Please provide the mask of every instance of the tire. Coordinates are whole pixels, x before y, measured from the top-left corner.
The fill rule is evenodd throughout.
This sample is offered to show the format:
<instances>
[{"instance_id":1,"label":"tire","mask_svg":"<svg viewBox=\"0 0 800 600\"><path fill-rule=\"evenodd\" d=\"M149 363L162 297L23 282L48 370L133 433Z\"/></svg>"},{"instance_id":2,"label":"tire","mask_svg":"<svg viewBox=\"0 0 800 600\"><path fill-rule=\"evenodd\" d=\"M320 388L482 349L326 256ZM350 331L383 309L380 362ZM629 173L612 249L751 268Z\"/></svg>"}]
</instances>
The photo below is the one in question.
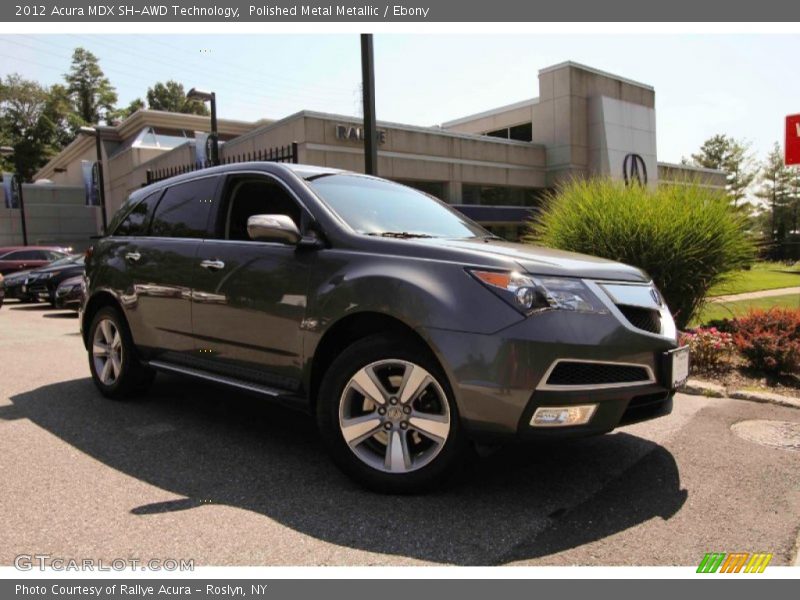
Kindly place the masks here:
<instances>
[{"instance_id":1,"label":"tire","mask_svg":"<svg viewBox=\"0 0 800 600\"><path fill-rule=\"evenodd\" d=\"M451 387L443 371L429 350L417 342L397 336L377 335L357 341L343 351L332 363L323 376L317 402L317 420L323 438L334 461L340 469L363 486L376 492L403 494L425 492L441 484L457 471L465 454L466 442Z\"/></svg>"},{"instance_id":2,"label":"tire","mask_svg":"<svg viewBox=\"0 0 800 600\"><path fill-rule=\"evenodd\" d=\"M141 363L138 359L131 335L126 322L117 309L110 307L103 307L94 315L89 331L89 339L88 357L92 379L101 393L108 398L117 400L130 398L144 393L152 383L156 372ZM105 355L101 349L105 345Z\"/></svg>"}]
</instances>

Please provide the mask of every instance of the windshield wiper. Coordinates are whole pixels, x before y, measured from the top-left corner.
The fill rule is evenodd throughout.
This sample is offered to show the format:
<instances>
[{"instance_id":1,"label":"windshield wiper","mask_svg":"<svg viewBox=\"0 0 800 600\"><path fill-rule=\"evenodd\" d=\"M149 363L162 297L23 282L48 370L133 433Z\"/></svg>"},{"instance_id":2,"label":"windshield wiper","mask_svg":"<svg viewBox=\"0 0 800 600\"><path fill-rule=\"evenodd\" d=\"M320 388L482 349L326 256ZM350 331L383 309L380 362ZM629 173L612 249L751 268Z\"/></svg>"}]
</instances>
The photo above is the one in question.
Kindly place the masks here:
<instances>
[{"instance_id":1,"label":"windshield wiper","mask_svg":"<svg viewBox=\"0 0 800 600\"><path fill-rule=\"evenodd\" d=\"M403 239L416 238L433 238L434 236L427 234L422 233L404 232L385 231L383 232L371 232L367 234L371 236L386 237Z\"/></svg>"}]
</instances>

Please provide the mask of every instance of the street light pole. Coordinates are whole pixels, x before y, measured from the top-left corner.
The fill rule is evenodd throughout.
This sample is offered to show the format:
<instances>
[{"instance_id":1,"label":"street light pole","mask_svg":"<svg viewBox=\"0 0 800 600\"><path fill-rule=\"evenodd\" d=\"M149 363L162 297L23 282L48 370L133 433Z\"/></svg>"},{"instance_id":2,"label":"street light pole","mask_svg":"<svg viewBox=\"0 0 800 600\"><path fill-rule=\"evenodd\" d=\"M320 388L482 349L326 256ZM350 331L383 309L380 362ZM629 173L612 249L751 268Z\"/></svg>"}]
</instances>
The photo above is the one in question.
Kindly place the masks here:
<instances>
[{"instance_id":1,"label":"street light pole","mask_svg":"<svg viewBox=\"0 0 800 600\"><path fill-rule=\"evenodd\" d=\"M375 108L375 88L373 38L372 34L361 34L362 87L363 91L363 119L365 166L365 173L371 175L377 175L378 166L377 151L377 138Z\"/></svg>"},{"instance_id":2,"label":"street light pole","mask_svg":"<svg viewBox=\"0 0 800 600\"><path fill-rule=\"evenodd\" d=\"M217 166L219 162L218 126L217 121L217 117L216 96L215 92L202 90L192 87L186 95L187 99L203 102L207 102L210 104L211 136L212 140L213 155L211 158L212 165Z\"/></svg>"},{"instance_id":3,"label":"street light pole","mask_svg":"<svg viewBox=\"0 0 800 600\"><path fill-rule=\"evenodd\" d=\"M103 167L102 152L101 129L99 125L94 127L81 127L78 132L88 135L93 135L95 138L97 171L98 177L98 191L100 200L103 232L105 235L107 228L107 221Z\"/></svg>"},{"instance_id":4,"label":"street light pole","mask_svg":"<svg viewBox=\"0 0 800 600\"><path fill-rule=\"evenodd\" d=\"M27 246L28 242L26 221L22 182L22 177L16 170L16 165L15 167L15 172L12 176L11 188L12 192L16 191L19 202L21 225L21 229L23 240L23 245ZM6 156L10 156L14 154L14 148L5 146L0 148L0 155ZM11 203L13 204L13 198Z\"/></svg>"}]
</instances>

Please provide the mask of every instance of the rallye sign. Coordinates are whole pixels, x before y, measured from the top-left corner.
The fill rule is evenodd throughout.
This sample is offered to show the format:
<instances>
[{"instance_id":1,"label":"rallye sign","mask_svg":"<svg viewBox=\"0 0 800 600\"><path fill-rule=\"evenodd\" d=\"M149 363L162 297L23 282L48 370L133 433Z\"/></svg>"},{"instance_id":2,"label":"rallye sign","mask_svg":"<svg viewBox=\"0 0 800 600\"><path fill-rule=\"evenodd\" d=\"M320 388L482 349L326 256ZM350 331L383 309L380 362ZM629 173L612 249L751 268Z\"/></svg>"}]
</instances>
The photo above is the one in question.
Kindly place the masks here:
<instances>
[{"instance_id":1,"label":"rallye sign","mask_svg":"<svg viewBox=\"0 0 800 600\"><path fill-rule=\"evenodd\" d=\"M785 141L785 165L800 165L800 114L786 116Z\"/></svg>"}]
</instances>

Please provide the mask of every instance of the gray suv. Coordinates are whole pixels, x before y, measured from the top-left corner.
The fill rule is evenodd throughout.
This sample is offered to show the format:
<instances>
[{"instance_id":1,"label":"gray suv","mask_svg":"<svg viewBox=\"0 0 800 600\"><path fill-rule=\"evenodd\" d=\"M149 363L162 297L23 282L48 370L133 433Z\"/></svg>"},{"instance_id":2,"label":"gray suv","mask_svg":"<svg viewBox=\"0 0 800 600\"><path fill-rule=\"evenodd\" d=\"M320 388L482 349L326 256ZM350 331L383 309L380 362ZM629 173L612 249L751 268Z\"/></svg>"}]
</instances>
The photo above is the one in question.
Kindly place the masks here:
<instances>
[{"instance_id":1,"label":"gray suv","mask_svg":"<svg viewBox=\"0 0 800 600\"><path fill-rule=\"evenodd\" d=\"M143 393L160 369L256 393L312 413L335 462L358 482L379 491L412 492L434 486L454 470L471 444L601 434L621 425L670 413L674 389L688 376L688 350L678 347L672 315L647 275L636 268L593 257L505 242L430 195L387 180L339 170L272 163L244 163L206 169L153 184L133 193L88 254L81 325L93 381L105 396L116 399Z\"/></svg>"}]
</instances>

